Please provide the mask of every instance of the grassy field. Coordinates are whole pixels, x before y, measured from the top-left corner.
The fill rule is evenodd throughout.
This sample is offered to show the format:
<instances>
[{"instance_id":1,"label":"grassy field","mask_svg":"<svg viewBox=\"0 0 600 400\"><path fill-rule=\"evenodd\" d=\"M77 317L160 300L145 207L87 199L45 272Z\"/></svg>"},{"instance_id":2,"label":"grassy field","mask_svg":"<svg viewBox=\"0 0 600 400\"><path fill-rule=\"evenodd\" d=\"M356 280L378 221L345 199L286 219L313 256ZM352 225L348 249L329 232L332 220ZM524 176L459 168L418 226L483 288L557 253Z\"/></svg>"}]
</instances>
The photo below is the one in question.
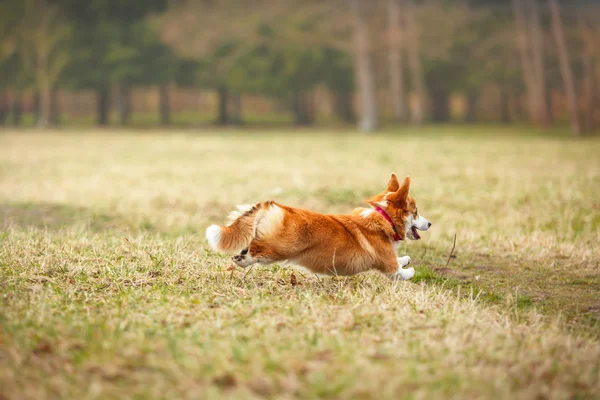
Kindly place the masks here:
<instances>
[{"instance_id":1,"label":"grassy field","mask_svg":"<svg viewBox=\"0 0 600 400\"><path fill-rule=\"evenodd\" d=\"M443 127L396 131L369 137L342 131L266 132L171 131L165 132L92 131L80 132L0 131L0 399L211 398L535 398L599 398L600 387L600 139L573 140L499 128ZM273 199L289 205L330 213L349 212L367 197L384 189L391 171L412 176L412 191L421 213L435 224L420 242L405 242L399 253L411 255L417 274L413 281L395 283L374 272L352 277L321 277L281 266L232 269L229 257L211 252L204 240L204 229L211 223L222 223L235 204ZM448 258L455 233L457 238L453 258Z\"/></svg>"}]
</instances>

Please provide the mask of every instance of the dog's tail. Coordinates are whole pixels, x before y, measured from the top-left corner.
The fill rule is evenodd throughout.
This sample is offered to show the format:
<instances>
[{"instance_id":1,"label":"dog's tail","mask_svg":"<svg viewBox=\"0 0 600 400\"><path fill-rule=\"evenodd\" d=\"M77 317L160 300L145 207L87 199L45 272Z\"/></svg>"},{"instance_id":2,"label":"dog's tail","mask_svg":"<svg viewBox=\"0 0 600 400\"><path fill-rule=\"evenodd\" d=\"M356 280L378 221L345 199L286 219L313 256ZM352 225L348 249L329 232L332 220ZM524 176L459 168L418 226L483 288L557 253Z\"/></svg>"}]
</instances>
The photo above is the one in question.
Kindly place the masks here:
<instances>
[{"instance_id":1,"label":"dog's tail","mask_svg":"<svg viewBox=\"0 0 600 400\"><path fill-rule=\"evenodd\" d=\"M241 205L237 206L237 210L231 212L227 218L231 221L227 226L212 225L207 228L206 233L206 237L211 248L216 251L237 253L247 248L253 239L257 237L264 237L270 235L281 226L281 222L283 218L283 210L272 201L250 205Z\"/></svg>"}]
</instances>

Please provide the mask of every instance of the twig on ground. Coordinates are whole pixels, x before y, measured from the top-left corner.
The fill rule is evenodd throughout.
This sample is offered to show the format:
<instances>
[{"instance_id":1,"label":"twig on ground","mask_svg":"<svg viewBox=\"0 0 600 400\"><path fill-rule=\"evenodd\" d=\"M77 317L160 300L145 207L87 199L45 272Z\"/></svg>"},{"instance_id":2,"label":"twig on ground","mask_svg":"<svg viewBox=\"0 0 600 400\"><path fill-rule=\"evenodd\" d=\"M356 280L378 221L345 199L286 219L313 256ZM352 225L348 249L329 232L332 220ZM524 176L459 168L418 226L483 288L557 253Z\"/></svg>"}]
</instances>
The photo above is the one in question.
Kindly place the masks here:
<instances>
[{"instance_id":1,"label":"twig on ground","mask_svg":"<svg viewBox=\"0 0 600 400\"><path fill-rule=\"evenodd\" d=\"M452 249L451 250L446 263L445 268L447 268L453 255L455 248L457 235L455 232L454 236Z\"/></svg>"}]
</instances>

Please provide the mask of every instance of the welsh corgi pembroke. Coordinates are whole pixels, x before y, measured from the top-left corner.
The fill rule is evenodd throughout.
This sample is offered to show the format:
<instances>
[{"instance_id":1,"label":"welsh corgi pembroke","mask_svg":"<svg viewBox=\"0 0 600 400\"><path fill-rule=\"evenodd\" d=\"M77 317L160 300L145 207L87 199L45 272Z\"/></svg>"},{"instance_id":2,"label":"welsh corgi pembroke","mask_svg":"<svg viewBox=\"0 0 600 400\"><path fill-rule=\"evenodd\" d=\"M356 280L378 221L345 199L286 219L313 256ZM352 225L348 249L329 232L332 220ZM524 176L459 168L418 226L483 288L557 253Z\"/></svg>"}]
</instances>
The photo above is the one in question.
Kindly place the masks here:
<instances>
[{"instance_id":1,"label":"welsh corgi pembroke","mask_svg":"<svg viewBox=\"0 0 600 400\"><path fill-rule=\"evenodd\" d=\"M325 215L310 211L286 206L270 201L249 205L237 206L238 210L230 213L228 226L213 225L207 228L206 235L209 245L216 251L234 253L233 262L242 268L257 264L264 265L287 261L309 269L315 273L334 275L352 275L374 269L379 271L393 279L408 280L414 276L414 268L404 268L412 261L409 256L397 257L396 248L403 239L420 240L419 231L427 231L433 224L419 214L415 200L409 195L410 177L406 177L400 185L396 174L392 174L385 191L366 201L372 208L357 208L349 215Z\"/></svg>"}]
</instances>

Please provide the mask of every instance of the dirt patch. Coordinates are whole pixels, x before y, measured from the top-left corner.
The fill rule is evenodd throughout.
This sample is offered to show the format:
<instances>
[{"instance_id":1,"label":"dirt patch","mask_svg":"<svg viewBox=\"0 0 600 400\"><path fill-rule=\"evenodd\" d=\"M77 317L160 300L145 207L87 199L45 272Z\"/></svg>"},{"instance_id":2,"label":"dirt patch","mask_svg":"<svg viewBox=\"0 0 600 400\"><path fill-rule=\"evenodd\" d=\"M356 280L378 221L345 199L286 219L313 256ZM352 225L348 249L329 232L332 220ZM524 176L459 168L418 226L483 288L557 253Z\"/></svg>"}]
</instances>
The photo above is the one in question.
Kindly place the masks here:
<instances>
[{"instance_id":1,"label":"dirt patch","mask_svg":"<svg viewBox=\"0 0 600 400\"><path fill-rule=\"evenodd\" d=\"M452 269L448 267L439 267L433 269L435 273L439 274L440 276L447 277L451 277L456 279L465 280L470 278L469 274L462 273L458 271Z\"/></svg>"}]
</instances>

